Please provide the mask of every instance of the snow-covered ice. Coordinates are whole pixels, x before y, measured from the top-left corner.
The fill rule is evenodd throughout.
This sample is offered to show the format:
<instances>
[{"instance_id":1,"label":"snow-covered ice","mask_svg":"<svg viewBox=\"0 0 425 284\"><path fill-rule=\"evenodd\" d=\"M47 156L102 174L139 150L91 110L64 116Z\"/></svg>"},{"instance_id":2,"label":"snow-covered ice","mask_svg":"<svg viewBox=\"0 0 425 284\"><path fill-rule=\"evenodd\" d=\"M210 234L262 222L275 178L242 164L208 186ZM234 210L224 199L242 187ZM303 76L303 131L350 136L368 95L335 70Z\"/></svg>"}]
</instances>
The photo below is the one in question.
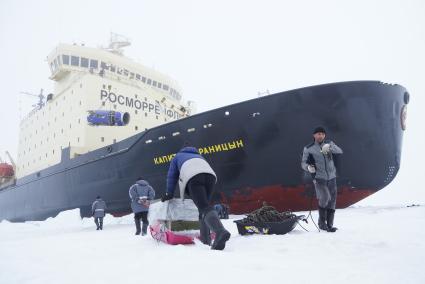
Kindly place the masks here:
<instances>
[{"instance_id":1,"label":"snow-covered ice","mask_svg":"<svg viewBox=\"0 0 425 284\"><path fill-rule=\"evenodd\" d=\"M149 236L135 236L132 215L120 218L106 217L103 231L96 231L92 219L80 219L78 210L64 212L56 218L40 222L14 223L0 222L0 283L44 283L121 283L185 283L258 283L425 283L425 270L422 262L425 254L425 206L408 207L401 205L380 207L358 206L336 211L335 224L340 228L336 233L318 232L312 223L306 224L307 232L298 226L288 235L266 235L238 236L236 225L231 221L243 216L234 216L223 222L232 235L224 251L213 251L203 244L172 246L157 242ZM313 216L317 220L317 211L313 211Z\"/></svg>"}]
</instances>

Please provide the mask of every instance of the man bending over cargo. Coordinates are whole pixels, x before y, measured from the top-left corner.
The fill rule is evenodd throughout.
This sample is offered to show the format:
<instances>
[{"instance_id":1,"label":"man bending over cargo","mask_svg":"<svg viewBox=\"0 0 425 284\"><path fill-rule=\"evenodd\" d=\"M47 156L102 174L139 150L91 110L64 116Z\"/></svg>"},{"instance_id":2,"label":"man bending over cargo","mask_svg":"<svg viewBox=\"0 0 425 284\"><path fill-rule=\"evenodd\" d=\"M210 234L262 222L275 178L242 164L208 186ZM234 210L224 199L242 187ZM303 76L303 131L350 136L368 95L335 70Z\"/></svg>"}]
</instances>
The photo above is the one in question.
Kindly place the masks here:
<instances>
[{"instance_id":1,"label":"man bending over cargo","mask_svg":"<svg viewBox=\"0 0 425 284\"><path fill-rule=\"evenodd\" d=\"M185 192L191 197L199 212L199 218L201 231L200 238L203 243L210 245L210 230L215 233L215 238L210 249L219 250L223 250L227 241L229 240L230 234L223 226L214 207L210 205L211 198L217 178L215 173L206 160L201 156L196 148L192 147L183 147L171 161L167 177L167 188L166 193L161 200L163 202L172 199L173 197L177 182L179 182L180 196L183 200Z\"/></svg>"}]
</instances>

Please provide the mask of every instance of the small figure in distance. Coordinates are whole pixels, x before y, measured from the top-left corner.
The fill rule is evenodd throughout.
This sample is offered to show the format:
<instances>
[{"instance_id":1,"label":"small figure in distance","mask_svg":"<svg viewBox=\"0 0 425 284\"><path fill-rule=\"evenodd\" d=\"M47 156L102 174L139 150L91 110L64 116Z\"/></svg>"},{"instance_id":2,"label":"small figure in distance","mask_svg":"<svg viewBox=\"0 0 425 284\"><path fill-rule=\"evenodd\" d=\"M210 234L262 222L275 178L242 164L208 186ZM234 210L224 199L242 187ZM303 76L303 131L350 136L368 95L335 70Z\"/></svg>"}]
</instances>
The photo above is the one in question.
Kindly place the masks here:
<instances>
[{"instance_id":1,"label":"small figure in distance","mask_svg":"<svg viewBox=\"0 0 425 284\"><path fill-rule=\"evenodd\" d=\"M101 196L97 196L95 201L93 202L92 207L92 216L94 217L94 221L97 227L96 231L97 230L103 230L103 219L105 216L105 212L107 208L106 204L104 200L102 200Z\"/></svg>"}]
</instances>

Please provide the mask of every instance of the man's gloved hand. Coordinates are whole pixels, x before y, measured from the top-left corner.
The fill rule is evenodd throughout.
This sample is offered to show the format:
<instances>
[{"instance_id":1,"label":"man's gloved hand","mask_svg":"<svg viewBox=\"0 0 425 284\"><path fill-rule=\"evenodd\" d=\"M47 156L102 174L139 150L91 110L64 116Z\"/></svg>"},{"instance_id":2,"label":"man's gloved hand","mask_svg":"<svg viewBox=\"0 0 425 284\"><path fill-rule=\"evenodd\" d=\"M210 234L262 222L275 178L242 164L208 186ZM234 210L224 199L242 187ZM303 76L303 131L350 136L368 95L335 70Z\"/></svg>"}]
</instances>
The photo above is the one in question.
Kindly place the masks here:
<instances>
[{"instance_id":1,"label":"man's gloved hand","mask_svg":"<svg viewBox=\"0 0 425 284\"><path fill-rule=\"evenodd\" d=\"M330 151L330 144L327 143L323 145L321 150L323 154L328 154Z\"/></svg>"},{"instance_id":2,"label":"man's gloved hand","mask_svg":"<svg viewBox=\"0 0 425 284\"><path fill-rule=\"evenodd\" d=\"M161 201L164 202L168 200L171 200L173 197L174 196L168 193L166 193L166 194L162 196Z\"/></svg>"},{"instance_id":3,"label":"man's gloved hand","mask_svg":"<svg viewBox=\"0 0 425 284\"><path fill-rule=\"evenodd\" d=\"M314 165L308 165L307 168L310 173L315 173L316 172L315 167Z\"/></svg>"}]
</instances>

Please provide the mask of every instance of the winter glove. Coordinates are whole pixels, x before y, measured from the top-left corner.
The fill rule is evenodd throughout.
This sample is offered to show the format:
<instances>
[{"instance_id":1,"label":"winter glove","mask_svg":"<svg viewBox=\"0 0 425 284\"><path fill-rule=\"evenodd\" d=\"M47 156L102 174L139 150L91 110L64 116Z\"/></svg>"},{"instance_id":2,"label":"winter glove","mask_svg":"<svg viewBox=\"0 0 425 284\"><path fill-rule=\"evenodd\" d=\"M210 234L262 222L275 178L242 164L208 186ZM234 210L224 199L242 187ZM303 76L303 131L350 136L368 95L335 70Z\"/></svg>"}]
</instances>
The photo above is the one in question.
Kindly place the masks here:
<instances>
[{"instance_id":1,"label":"winter glove","mask_svg":"<svg viewBox=\"0 0 425 284\"><path fill-rule=\"evenodd\" d=\"M314 165L308 165L307 168L310 173L315 173L316 172L315 167Z\"/></svg>"},{"instance_id":2,"label":"winter glove","mask_svg":"<svg viewBox=\"0 0 425 284\"><path fill-rule=\"evenodd\" d=\"M323 145L321 150L323 154L328 154L330 151L330 144L327 143Z\"/></svg>"},{"instance_id":3,"label":"winter glove","mask_svg":"<svg viewBox=\"0 0 425 284\"><path fill-rule=\"evenodd\" d=\"M167 193L166 194L162 196L161 201L164 202L168 200L170 200L174 197L172 196L174 195Z\"/></svg>"}]
</instances>

